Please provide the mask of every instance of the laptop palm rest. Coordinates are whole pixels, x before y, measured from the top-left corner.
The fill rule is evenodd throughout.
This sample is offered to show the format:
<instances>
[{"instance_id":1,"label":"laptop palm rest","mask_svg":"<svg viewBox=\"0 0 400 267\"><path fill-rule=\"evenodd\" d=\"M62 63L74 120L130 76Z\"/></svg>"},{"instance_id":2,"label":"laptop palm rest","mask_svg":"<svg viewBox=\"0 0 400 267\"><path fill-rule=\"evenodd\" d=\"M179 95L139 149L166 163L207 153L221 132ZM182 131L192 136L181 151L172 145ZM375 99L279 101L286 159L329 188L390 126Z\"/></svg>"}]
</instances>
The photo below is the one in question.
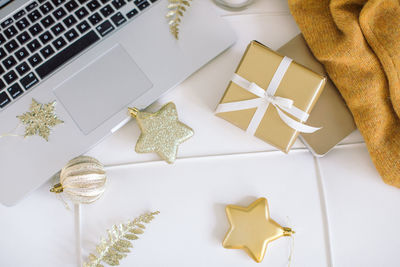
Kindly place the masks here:
<instances>
[{"instance_id":1,"label":"laptop palm rest","mask_svg":"<svg viewBox=\"0 0 400 267\"><path fill-rule=\"evenodd\" d=\"M69 113L78 126L84 134L88 134L129 104L150 89L153 85L128 53L123 48L121 45L117 45L69 78L55 88L55 94L61 103Z\"/></svg>"}]
</instances>

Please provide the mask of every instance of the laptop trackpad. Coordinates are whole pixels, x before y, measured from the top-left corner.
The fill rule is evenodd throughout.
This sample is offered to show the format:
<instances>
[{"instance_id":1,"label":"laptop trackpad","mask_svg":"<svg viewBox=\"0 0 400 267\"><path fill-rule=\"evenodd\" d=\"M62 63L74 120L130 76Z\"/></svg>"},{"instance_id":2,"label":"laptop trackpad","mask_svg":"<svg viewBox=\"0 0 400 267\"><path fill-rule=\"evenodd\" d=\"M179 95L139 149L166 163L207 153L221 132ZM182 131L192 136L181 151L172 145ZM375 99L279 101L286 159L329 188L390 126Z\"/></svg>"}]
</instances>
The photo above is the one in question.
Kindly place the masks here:
<instances>
[{"instance_id":1,"label":"laptop trackpad","mask_svg":"<svg viewBox=\"0 0 400 267\"><path fill-rule=\"evenodd\" d=\"M84 134L88 134L108 119L139 97L153 86L151 82L121 45L117 45L106 53L62 83L55 89L55 93L60 102L62 103Z\"/></svg>"}]
</instances>

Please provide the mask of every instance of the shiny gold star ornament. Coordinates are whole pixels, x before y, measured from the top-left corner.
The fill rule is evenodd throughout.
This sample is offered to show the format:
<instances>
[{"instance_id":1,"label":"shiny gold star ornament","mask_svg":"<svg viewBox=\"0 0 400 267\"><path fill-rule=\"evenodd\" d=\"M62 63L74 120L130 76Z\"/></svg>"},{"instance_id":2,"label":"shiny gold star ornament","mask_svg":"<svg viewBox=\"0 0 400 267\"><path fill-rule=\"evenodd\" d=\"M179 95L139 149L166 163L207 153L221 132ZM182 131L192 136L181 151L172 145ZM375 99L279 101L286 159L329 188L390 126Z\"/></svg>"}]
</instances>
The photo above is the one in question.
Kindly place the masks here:
<instances>
[{"instance_id":1,"label":"shiny gold star ornament","mask_svg":"<svg viewBox=\"0 0 400 267\"><path fill-rule=\"evenodd\" d=\"M268 243L283 236L290 236L295 233L292 229L280 226L280 225L270 218L267 199L263 198L260 198L247 207L231 205L226 206L226 213L230 224L230 228L223 242L223 247L233 249L243 249L257 262L261 262L264 258Z\"/></svg>"},{"instance_id":2,"label":"shiny gold star ornament","mask_svg":"<svg viewBox=\"0 0 400 267\"><path fill-rule=\"evenodd\" d=\"M35 99L33 99L30 107L30 111L16 117L21 121L21 123L25 125L25 132L24 137L38 135L48 141L49 136L53 127L59 124L63 124L63 121L59 119L55 113L54 114L55 109L56 101L45 104L38 103Z\"/></svg>"},{"instance_id":3,"label":"shiny gold star ornament","mask_svg":"<svg viewBox=\"0 0 400 267\"><path fill-rule=\"evenodd\" d=\"M135 151L139 153L149 153L154 152L158 154L162 159L171 164L175 161L179 145L193 136L194 132L192 129L178 120L178 116L175 104L171 102L165 105L158 111L154 113L142 112L135 108L129 108L129 111L132 117L136 118L137 121L142 133L137 141Z\"/></svg>"}]
</instances>

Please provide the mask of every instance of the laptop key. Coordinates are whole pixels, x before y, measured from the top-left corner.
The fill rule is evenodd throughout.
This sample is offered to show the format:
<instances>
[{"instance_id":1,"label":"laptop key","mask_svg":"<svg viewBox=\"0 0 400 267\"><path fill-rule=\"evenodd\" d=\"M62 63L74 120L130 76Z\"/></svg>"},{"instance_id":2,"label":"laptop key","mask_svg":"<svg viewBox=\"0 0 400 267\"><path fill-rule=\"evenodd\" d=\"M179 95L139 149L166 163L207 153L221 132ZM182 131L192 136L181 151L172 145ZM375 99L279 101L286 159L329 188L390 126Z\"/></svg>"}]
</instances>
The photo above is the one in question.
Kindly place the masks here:
<instances>
[{"instance_id":1,"label":"laptop key","mask_svg":"<svg viewBox=\"0 0 400 267\"><path fill-rule=\"evenodd\" d=\"M77 1L81 4L83 4L89 0L79 0Z\"/></svg>"},{"instance_id":2,"label":"laptop key","mask_svg":"<svg viewBox=\"0 0 400 267\"><path fill-rule=\"evenodd\" d=\"M52 43L54 47L58 50L59 50L65 46L67 44L63 37L60 37L58 38Z\"/></svg>"},{"instance_id":3,"label":"laptop key","mask_svg":"<svg viewBox=\"0 0 400 267\"><path fill-rule=\"evenodd\" d=\"M32 23L36 21L42 17L41 13L37 10L36 10L32 11L32 12L28 14L28 18L30 19Z\"/></svg>"},{"instance_id":4,"label":"laptop key","mask_svg":"<svg viewBox=\"0 0 400 267\"><path fill-rule=\"evenodd\" d=\"M12 23L13 23L13 19L11 18L9 18L7 19L0 24L3 29L7 27Z\"/></svg>"},{"instance_id":5,"label":"laptop key","mask_svg":"<svg viewBox=\"0 0 400 267\"><path fill-rule=\"evenodd\" d=\"M4 58L5 58L5 57L7 54L4 49L0 47L0 60Z\"/></svg>"},{"instance_id":6,"label":"laptop key","mask_svg":"<svg viewBox=\"0 0 400 267\"><path fill-rule=\"evenodd\" d=\"M16 65L16 61L14 57L13 56L9 56L9 57L2 61L3 65L5 66L7 70L11 68L15 65Z\"/></svg>"},{"instance_id":7,"label":"laptop key","mask_svg":"<svg viewBox=\"0 0 400 267\"><path fill-rule=\"evenodd\" d=\"M112 3L113 6L117 9L118 9L125 5L127 3L123 0L113 0Z\"/></svg>"},{"instance_id":8,"label":"laptop key","mask_svg":"<svg viewBox=\"0 0 400 267\"><path fill-rule=\"evenodd\" d=\"M24 44L32 38L30 36L26 31L17 36L17 39L22 46Z\"/></svg>"},{"instance_id":9,"label":"laptop key","mask_svg":"<svg viewBox=\"0 0 400 267\"><path fill-rule=\"evenodd\" d=\"M36 70L37 73L41 79L45 78L47 76L57 69L65 63L80 53L95 43L101 38L92 30L67 47L63 50L59 52L54 56L46 62L39 66Z\"/></svg>"},{"instance_id":10,"label":"laptop key","mask_svg":"<svg viewBox=\"0 0 400 267\"><path fill-rule=\"evenodd\" d=\"M38 34L43 31L43 29L40 25L40 24L37 23L35 24L29 28L30 33L34 36L36 36Z\"/></svg>"},{"instance_id":11,"label":"laptop key","mask_svg":"<svg viewBox=\"0 0 400 267\"><path fill-rule=\"evenodd\" d=\"M22 10L18 11L18 12L14 14L13 18L16 20L20 18L24 15L26 14L25 11L26 10Z\"/></svg>"},{"instance_id":12,"label":"laptop key","mask_svg":"<svg viewBox=\"0 0 400 267\"><path fill-rule=\"evenodd\" d=\"M55 12L54 10L53 15L56 19L56 20L60 20L62 18L67 14L65 10L66 9L64 9L62 7L58 8Z\"/></svg>"},{"instance_id":13,"label":"laptop key","mask_svg":"<svg viewBox=\"0 0 400 267\"><path fill-rule=\"evenodd\" d=\"M20 31L24 29L30 25L30 24L27 19L28 18L22 18L22 19L16 22L16 25Z\"/></svg>"},{"instance_id":14,"label":"laptop key","mask_svg":"<svg viewBox=\"0 0 400 267\"><path fill-rule=\"evenodd\" d=\"M26 48L22 47L24 48L22 48L15 53L15 57L20 61L27 57L28 55L28 50L27 52Z\"/></svg>"},{"instance_id":15,"label":"laptop key","mask_svg":"<svg viewBox=\"0 0 400 267\"><path fill-rule=\"evenodd\" d=\"M10 84L16 80L18 76L17 75L14 70L12 70L3 76L5 81L6 81L7 84Z\"/></svg>"},{"instance_id":16,"label":"laptop key","mask_svg":"<svg viewBox=\"0 0 400 267\"><path fill-rule=\"evenodd\" d=\"M76 22L77 24L77 21L73 15L71 15L69 16L63 20L64 24L69 28L75 24Z\"/></svg>"},{"instance_id":17,"label":"laptop key","mask_svg":"<svg viewBox=\"0 0 400 267\"><path fill-rule=\"evenodd\" d=\"M48 16L41 20L42 25L46 28L50 26L55 22L53 18L49 15Z\"/></svg>"},{"instance_id":18,"label":"laptop key","mask_svg":"<svg viewBox=\"0 0 400 267\"><path fill-rule=\"evenodd\" d=\"M92 12L99 8L101 6L99 2L97 0L93 0L88 3L87 4L87 8Z\"/></svg>"},{"instance_id":19,"label":"laptop key","mask_svg":"<svg viewBox=\"0 0 400 267\"><path fill-rule=\"evenodd\" d=\"M37 83L40 81L38 79L33 72L30 72L30 73L21 79L20 82L26 91L32 87Z\"/></svg>"},{"instance_id":20,"label":"laptop key","mask_svg":"<svg viewBox=\"0 0 400 267\"><path fill-rule=\"evenodd\" d=\"M0 108L4 108L5 106L11 102L11 100L9 96L8 96L6 92L2 92L1 94L0 92Z\"/></svg>"},{"instance_id":21,"label":"laptop key","mask_svg":"<svg viewBox=\"0 0 400 267\"><path fill-rule=\"evenodd\" d=\"M78 37L78 34L75 29L72 29L70 30L64 35L66 39L70 42L74 40L74 39Z\"/></svg>"},{"instance_id":22,"label":"laptop key","mask_svg":"<svg viewBox=\"0 0 400 267\"><path fill-rule=\"evenodd\" d=\"M30 69L29 65L25 62L23 62L23 63L17 66L16 69L19 75L21 76L26 73L26 72L30 70Z\"/></svg>"},{"instance_id":23,"label":"laptop key","mask_svg":"<svg viewBox=\"0 0 400 267\"><path fill-rule=\"evenodd\" d=\"M40 42L36 39L34 39L34 40L28 43L27 46L31 53L32 53L41 47L41 46Z\"/></svg>"},{"instance_id":24,"label":"laptop key","mask_svg":"<svg viewBox=\"0 0 400 267\"><path fill-rule=\"evenodd\" d=\"M128 19L134 18L133 17L139 13L137 10L138 9L134 9L130 11L125 15L129 18Z\"/></svg>"},{"instance_id":25,"label":"laptop key","mask_svg":"<svg viewBox=\"0 0 400 267\"><path fill-rule=\"evenodd\" d=\"M0 81L0 91L1 91L5 88L6 84L1 80Z\"/></svg>"},{"instance_id":26,"label":"laptop key","mask_svg":"<svg viewBox=\"0 0 400 267\"><path fill-rule=\"evenodd\" d=\"M54 9L54 7L49 3L51 2L47 2L45 3L41 6L38 8L42 11L43 15L45 15Z\"/></svg>"},{"instance_id":27,"label":"laptop key","mask_svg":"<svg viewBox=\"0 0 400 267\"><path fill-rule=\"evenodd\" d=\"M23 90L19 84L17 83L14 84L6 90L8 91L8 92L12 97L14 99L23 94Z\"/></svg>"},{"instance_id":28,"label":"laptop key","mask_svg":"<svg viewBox=\"0 0 400 267\"><path fill-rule=\"evenodd\" d=\"M40 51L42 55L45 59L49 57L53 54L54 54L54 49L49 45L47 46L40 50Z\"/></svg>"},{"instance_id":29,"label":"laptop key","mask_svg":"<svg viewBox=\"0 0 400 267\"><path fill-rule=\"evenodd\" d=\"M77 8L78 6L78 5L75 0L72 0L68 2L63 6L67 9L68 12L70 12Z\"/></svg>"},{"instance_id":30,"label":"laptop key","mask_svg":"<svg viewBox=\"0 0 400 267\"><path fill-rule=\"evenodd\" d=\"M82 7L76 11L75 14L80 20L87 16L89 13L85 7Z\"/></svg>"},{"instance_id":31,"label":"laptop key","mask_svg":"<svg viewBox=\"0 0 400 267\"><path fill-rule=\"evenodd\" d=\"M39 54L37 53L35 54L28 59L28 61L32 67L34 67L41 63L43 61Z\"/></svg>"},{"instance_id":32,"label":"laptop key","mask_svg":"<svg viewBox=\"0 0 400 267\"><path fill-rule=\"evenodd\" d=\"M41 36L40 34L39 38L43 44L45 44L51 40L53 39L53 37L49 31L44 32Z\"/></svg>"},{"instance_id":33,"label":"laptop key","mask_svg":"<svg viewBox=\"0 0 400 267\"><path fill-rule=\"evenodd\" d=\"M5 37L0 33L0 45L3 45L6 41Z\"/></svg>"},{"instance_id":34,"label":"laptop key","mask_svg":"<svg viewBox=\"0 0 400 267\"><path fill-rule=\"evenodd\" d=\"M103 7L100 11L104 17L108 17L110 15L114 12L114 9L109 5L107 5Z\"/></svg>"},{"instance_id":35,"label":"laptop key","mask_svg":"<svg viewBox=\"0 0 400 267\"><path fill-rule=\"evenodd\" d=\"M65 30L64 26L60 23L57 24L51 28L51 30L55 36L57 36L63 32L65 31Z\"/></svg>"},{"instance_id":36,"label":"laptop key","mask_svg":"<svg viewBox=\"0 0 400 267\"><path fill-rule=\"evenodd\" d=\"M89 16L88 20L90 21L93 26L94 26L102 20L102 18L99 13L95 12L97 13L95 13L90 16Z\"/></svg>"},{"instance_id":37,"label":"laptop key","mask_svg":"<svg viewBox=\"0 0 400 267\"><path fill-rule=\"evenodd\" d=\"M7 38L11 39L13 36L17 34L17 29L13 26L11 26L5 30L4 33L5 34Z\"/></svg>"},{"instance_id":38,"label":"laptop key","mask_svg":"<svg viewBox=\"0 0 400 267\"><path fill-rule=\"evenodd\" d=\"M15 50L19 47L16 41L14 40L13 40L9 42L4 45L4 46L9 53L13 52Z\"/></svg>"},{"instance_id":39,"label":"laptop key","mask_svg":"<svg viewBox=\"0 0 400 267\"><path fill-rule=\"evenodd\" d=\"M77 27L80 33L83 33L87 31L88 29L89 31L90 26L87 21L85 21L81 22L81 23L77 25Z\"/></svg>"},{"instance_id":40,"label":"laptop key","mask_svg":"<svg viewBox=\"0 0 400 267\"><path fill-rule=\"evenodd\" d=\"M138 10L142 11L149 6L151 6L149 5L151 4L146 1L139 4L136 4L136 6L140 9Z\"/></svg>"},{"instance_id":41,"label":"laptop key","mask_svg":"<svg viewBox=\"0 0 400 267\"><path fill-rule=\"evenodd\" d=\"M52 2L56 7L64 3L66 1L64 0L52 0Z\"/></svg>"},{"instance_id":42,"label":"laptop key","mask_svg":"<svg viewBox=\"0 0 400 267\"><path fill-rule=\"evenodd\" d=\"M115 29L113 25L108 20L104 22L96 27L96 29L102 37L103 37L109 33L113 30Z\"/></svg>"},{"instance_id":43,"label":"laptop key","mask_svg":"<svg viewBox=\"0 0 400 267\"><path fill-rule=\"evenodd\" d=\"M26 9L28 12L32 10L38 6L38 3L37 2L33 2L29 4L26 8Z\"/></svg>"},{"instance_id":44,"label":"laptop key","mask_svg":"<svg viewBox=\"0 0 400 267\"><path fill-rule=\"evenodd\" d=\"M124 16L123 16L121 12L117 12L116 14L111 17L111 19L113 22L117 27L121 25L125 22L126 22L126 20Z\"/></svg>"}]
</instances>

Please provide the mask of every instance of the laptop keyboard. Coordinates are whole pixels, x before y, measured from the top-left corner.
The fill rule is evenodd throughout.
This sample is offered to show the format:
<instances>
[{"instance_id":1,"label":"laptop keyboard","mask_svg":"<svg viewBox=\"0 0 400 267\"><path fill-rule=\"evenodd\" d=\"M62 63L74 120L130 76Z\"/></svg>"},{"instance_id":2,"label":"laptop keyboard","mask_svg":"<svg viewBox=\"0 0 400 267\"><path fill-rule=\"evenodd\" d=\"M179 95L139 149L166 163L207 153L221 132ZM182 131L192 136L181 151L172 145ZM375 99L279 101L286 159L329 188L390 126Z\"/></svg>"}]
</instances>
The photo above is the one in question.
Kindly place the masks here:
<instances>
[{"instance_id":1,"label":"laptop keyboard","mask_svg":"<svg viewBox=\"0 0 400 267\"><path fill-rule=\"evenodd\" d=\"M147 9L158 0L37 0L27 4L4 20L0 22L0 110L4 110L9 104L16 100L27 91L31 89L67 62L94 44L118 29L143 11Z\"/></svg>"}]
</instances>

